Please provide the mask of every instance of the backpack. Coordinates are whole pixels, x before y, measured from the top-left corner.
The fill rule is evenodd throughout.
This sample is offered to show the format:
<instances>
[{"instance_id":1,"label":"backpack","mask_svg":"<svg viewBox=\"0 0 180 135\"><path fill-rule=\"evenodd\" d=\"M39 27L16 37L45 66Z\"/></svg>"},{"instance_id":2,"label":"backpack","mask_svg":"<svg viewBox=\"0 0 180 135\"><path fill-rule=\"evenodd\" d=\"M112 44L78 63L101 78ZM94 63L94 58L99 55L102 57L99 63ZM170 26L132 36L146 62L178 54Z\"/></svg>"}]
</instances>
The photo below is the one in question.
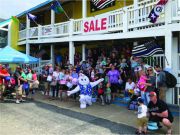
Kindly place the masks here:
<instances>
[{"instance_id":1,"label":"backpack","mask_svg":"<svg viewBox=\"0 0 180 135\"><path fill-rule=\"evenodd\" d=\"M166 81L165 82L168 88L172 88L176 86L177 82L177 80L175 76L167 71L164 71L166 79Z\"/></svg>"}]
</instances>

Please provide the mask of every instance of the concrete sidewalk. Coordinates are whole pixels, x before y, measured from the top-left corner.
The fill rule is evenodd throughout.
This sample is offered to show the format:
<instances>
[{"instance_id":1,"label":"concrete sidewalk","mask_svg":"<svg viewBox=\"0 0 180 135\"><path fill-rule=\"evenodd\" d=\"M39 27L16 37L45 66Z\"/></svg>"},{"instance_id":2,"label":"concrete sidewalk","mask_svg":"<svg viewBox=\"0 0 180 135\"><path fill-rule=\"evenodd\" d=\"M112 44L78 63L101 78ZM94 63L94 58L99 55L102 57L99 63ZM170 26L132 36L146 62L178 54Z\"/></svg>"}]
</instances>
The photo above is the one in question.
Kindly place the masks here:
<instances>
[{"instance_id":1,"label":"concrete sidewalk","mask_svg":"<svg viewBox=\"0 0 180 135\"><path fill-rule=\"evenodd\" d=\"M60 99L53 100L49 99L46 99L44 95L41 94L41 92L37 92L34 99L37 101L53 105L63 108L82 113L87 114L101 118L109 120L113 122L124 124L132 127L136 128L136 116L135 111L128 110L126 107L114 105L115 104L108 105L106 105L102 106L99 102L93 103L93 105L85 109L80 109L79 106L79 100L75 101L72 99L67 100L69 101L60 101ZM174 118L173 129L173 134L180 134L179 125L179 117L175 116ZM149 130L149 134L165 134L166 132L166 131L165 127L162 128L156 131L150 132Z\"/></svg>"}]
</instances>

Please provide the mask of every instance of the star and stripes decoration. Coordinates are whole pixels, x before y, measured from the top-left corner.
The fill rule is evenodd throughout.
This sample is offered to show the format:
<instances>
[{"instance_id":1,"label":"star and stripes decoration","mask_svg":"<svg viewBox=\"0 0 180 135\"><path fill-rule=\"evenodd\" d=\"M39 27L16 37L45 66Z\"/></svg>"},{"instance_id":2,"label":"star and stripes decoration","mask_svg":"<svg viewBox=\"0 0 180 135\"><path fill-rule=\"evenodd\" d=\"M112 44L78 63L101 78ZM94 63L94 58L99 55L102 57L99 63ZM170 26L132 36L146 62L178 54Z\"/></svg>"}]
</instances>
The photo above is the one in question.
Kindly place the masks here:
<instances>
[{"instance_id":1,"label":"star and stripes decoration","mask_svg":"<svg viewBox=\"0 0 180 135\"><path fill-rule=\"evenodd\" d=\"M115 0L90 0L91 12L97 11L103 9L110 7L115 5Z\"/></svg>"},{"instance_id":2,"label":"star and stripes decoration","mask_svg":"<svg viewBox=\"0 0 180 135\"><path fill-rule=\"evenodd\" d=\"M149 18L151 23L156 23L157 20L161 13L164 9L165 5L168 1L169 0L160 0L151 11L148 17Z\"/></svg>"}]
</instances>

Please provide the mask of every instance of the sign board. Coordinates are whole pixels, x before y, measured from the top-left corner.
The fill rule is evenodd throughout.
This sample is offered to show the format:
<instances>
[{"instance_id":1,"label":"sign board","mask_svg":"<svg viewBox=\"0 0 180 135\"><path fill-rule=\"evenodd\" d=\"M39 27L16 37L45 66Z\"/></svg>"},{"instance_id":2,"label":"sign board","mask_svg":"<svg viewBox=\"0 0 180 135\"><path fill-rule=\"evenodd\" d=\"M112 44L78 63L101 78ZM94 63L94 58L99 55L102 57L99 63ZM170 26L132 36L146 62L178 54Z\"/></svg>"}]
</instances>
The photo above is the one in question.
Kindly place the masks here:
<instances>
[{"instance_id":1,"label":"sign board","mask_svg":"<svg viewBox=\"0 0 180 135\"><path fill-rule=\"evenodd\" d=\"M105 33L103 32L107 31L108 24L107 20L108 21L107 17L90 17L92 18L88 18L84 19L83 24L83 31L85 34L89 34L93 33L91 34L98 33Z\"/></svg>"}]
</instances>

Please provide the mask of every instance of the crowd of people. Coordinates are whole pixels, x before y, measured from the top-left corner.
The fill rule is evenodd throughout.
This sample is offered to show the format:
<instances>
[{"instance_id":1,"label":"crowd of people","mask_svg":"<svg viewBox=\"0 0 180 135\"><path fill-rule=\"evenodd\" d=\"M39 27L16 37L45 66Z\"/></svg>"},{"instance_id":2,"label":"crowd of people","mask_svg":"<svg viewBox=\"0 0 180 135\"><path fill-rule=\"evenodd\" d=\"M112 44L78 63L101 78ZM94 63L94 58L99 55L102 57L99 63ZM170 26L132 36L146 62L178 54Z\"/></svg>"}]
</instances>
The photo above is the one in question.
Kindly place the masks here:
<instances>
[{"instance_id":1,"label":"crowd of people","mask_svg":"<svg viewBox=\"0 0 180 135\"><path fill-rule=\"evenodd\" d=\"M43 85L44 95L48 98L53 98L60 97L61 100L63 100L63 92L65 93L70 90L73 90L78 84L78 78L80 73L82 73L89 77L91 82L98 80L100 78L104 78L104 81L99 84L93 90L92 96L100 101L102 105L107 104L111 104L119 94L124 95L124 97L129 97L131 98L130 102L135 100L139 103L138 110L138 134L146 133L147 123L147 112L149 112L149 120L158 122L162 122L168 129L167 133L171 134L171 127L173 120L173 118L165 102L165 93L167 88L166 85L165 75L160 66L156 65L155 67L147 66L143 59L131 56L130 48L112 48L112 51L107 52L101 49L98 54L97 50L93 50L89 49L87 53L87 60L80 63L80 56L77 55L75 61L75 65L70 64L67 57L65 60L57 61L55 67L51 64L44 66L41 73L39 75L39 81L37 80L37 76L36 72L29 68L23 69L17 66L15 73L13 74L7 71L9 73L10 79L14 78L15 82L14 86L16 90L16 103L20 103L20 101L24 101L23 96L22 98L23 92L27 98L30 94L33 95L36 88L38 88L39 82ZM4 86L8 87L5 82L6 82L6 77L0 73L0 91L2 101L3 97ZM74 94L73 96L76 100L78 94ZM2 70L4 66L0 66L0 70ZM158 74L156 77L155 73Z\"/></svg>"},{"instance_id":2,"label":"crowd of people","mask_svg":"<svg viewBox=\"0 0 180 135\"><path fill-rule=\"evenodd\" d=\"M4 99L4 97L13 97L13 95L11 94L15 93L16 99L16 103L18 104L21 102L25 101L25 99L29 98L33 99L33 95L34 95L36 89L38 89L39 83L38 79L36 72L29 68L23 69L19 66L17 66L15 72L12 72L10 68L9 67L4 65L0 65L0 97L2 102Z\"/></svg>"}]
</instances>

